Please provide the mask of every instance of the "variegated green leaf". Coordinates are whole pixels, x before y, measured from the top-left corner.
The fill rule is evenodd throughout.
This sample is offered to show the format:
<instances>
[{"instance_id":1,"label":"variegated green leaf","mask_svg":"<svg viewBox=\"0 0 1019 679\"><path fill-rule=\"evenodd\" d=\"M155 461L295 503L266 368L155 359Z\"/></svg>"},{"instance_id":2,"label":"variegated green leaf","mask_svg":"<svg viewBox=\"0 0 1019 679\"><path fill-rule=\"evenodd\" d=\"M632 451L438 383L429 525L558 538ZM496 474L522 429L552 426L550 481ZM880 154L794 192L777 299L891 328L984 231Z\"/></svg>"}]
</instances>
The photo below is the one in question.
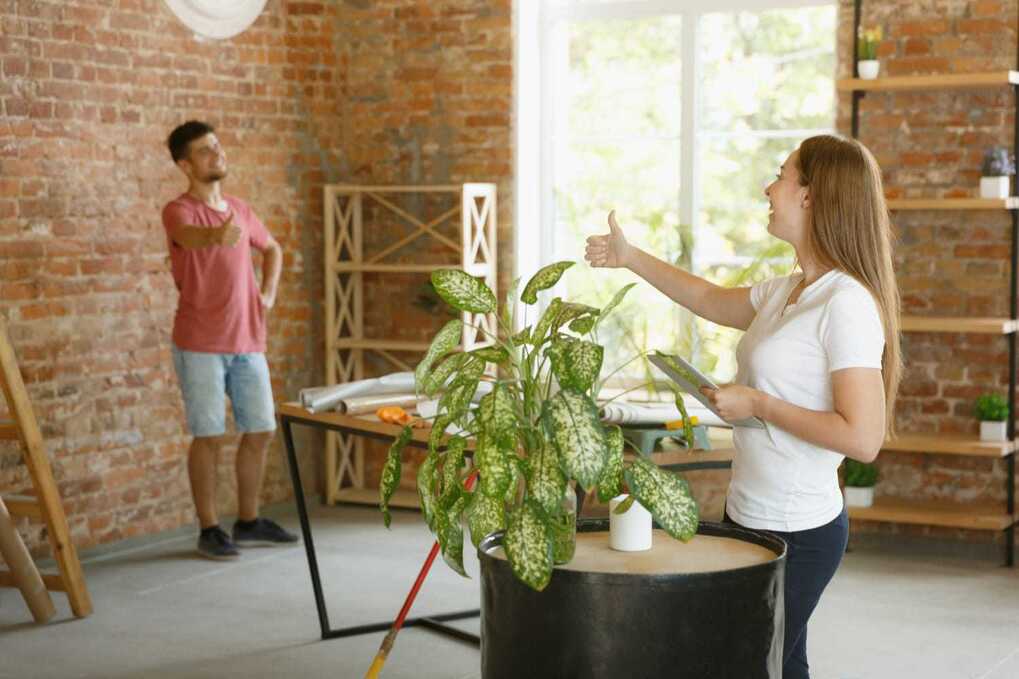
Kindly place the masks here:
<instances>
[{"instance_id":1,"label":"variegated green leaf","mask_svg":"<svg viewBox=\"0 0 1019 679\"><path fill-rule=\"evenodd\" d=\"M568 302L564 302L561 307L560 312L553 331L557 330L564 325L571 322L576 319L591 315L596 315L600 312L597 308L582 304Z\"/></svg>"},{"instance_id":2,"label":"variegated green leaf","mask_svg":"<svg viewBox=\"0 0 1019 679\"><path fill-rule=\"evenodd\" d=\"M502 326L506 328L514 328L516 303L516 296L520 286L521 280L519 277L514 279L506 293L502 310Z\"/></svg>"},{"instance_id":3,"label":"variegated green leaf","mask_svg":"<svg viewBox=\"0 0 1019 679\"><path fill-rule=\"evenodd\" d=\"M391 517L389 509L389 502L399 484L402 471L401 453L412 437L412 429L408 426L403 428L389 449L381 474L380 483L380 506L383 516L384 524L388 528L391 522Z\"/></svg>"},{"instance_id":4,"label":"variegated green leaf","mask_svg":"<svg viewBox=\"0 0 1019 679\"><path fill-rule=\"evenodd\" d=\"M455 319L446 323L434 337L424 357L415 370L415 386L420 391L424 391L426 381L434 361L457 346L461 339L463 324L461 320Z\"/></svg>"},{"instance_id":5,"label":"variegated green leaf","mask_svg":"<svg viewBox=\"0 0 1019 679\"><path fill-rule=\"evenodd\" d=\"M473 493L466 510L467 521L472 543L476 549L483 538L491 533L506 528L504 505L501 498L494 498L477 492Z\"/></svg>"},{"instance_id":6,"label":"variegated green leaf","mask_svg":"<svg viewBox=\"0 0 1019 679\"><path fill-rule=\"evenodd\" d=\"M483 364L476 360L470 360L461 370L459 374L448 387L439 401L438 410L447 414L455 420L461 417L468 409L472 398L477 389L480 378L483 371Z\"/></svg>"},{"instance_id":7,"label":"variegated green leaf","mask_svg":"<svg viewBox=\"0 0 1019 679\"><path fill-rule=\"evenodd\" d=\"M590 396L564 389L544 403L542 421L546 434L553 442L557 451L560 465L568 478L576 479L585 490L594 486L598 481L606 461L606 445L604 429L599 419L596 405Z\"/></svg>"},{"instance_id":8,"label":"variegated green leaf","mask_svg":"<svg viewBox=\"0 0 1019 679\"><path fill-rule=\"evenodd\" d=\"M508 457L507 451L501 447L495 437L484 432L477 438L474 461L479 470L479 492L494 498L502 498L505 494L514 477L513 463Z\"/></svg>"},{"instance_id":9,"label":"variegated green leaf","mask_svg":"<svg viewBox=\"0 0 1019 679\"><path fill-rule=\"evenodd\" d=\"M606 463L598 483L598 497L600 501L605 503L617 496L622 492L624 450L624 441L621 428L613 425L606 428L606 442L607 454Z\"/></svg>"},{"instance_id":10,"label":"variegated green leaf","mask_svg":"<svg viewBox=\"0 0 1019 679\"><path fill-rule=\"evenodd\" d=\"M463 532L461 520L461 515L469 498L462 490L453 505L447 510L440 509L436 514L436 534L444 561L455 571L462 576L467 577L463 564Z\"/></svg>"},{"instance_id":11,"label":"variegated green leaf","mask_svg":"<svg viewBox=\"0 0 1019 679\"><path fill-rule=\"evenodd\" d=\"M621 302L625 296L637 283L631 283L618 290L608 304L603 307L599 315L596 325L608 316Z\"/></svg>"},{"instance_id":12,"label":"variegated green leaf","mask_svg":"<svg viewBox=\"0 0 1019 679\"><path fill-rule=\"evenodd\" d=\"M447 442L447 447L442 466L440 480L440 491L439 508L448 509L458 497L462 487L459 474L464 465L466 443L466 439L460 436L453 436Z\"/></svg>"},{"instance_id":13,"label":"variegated green leaf","mask_svg":"<svg viewBox=\"0 0 1019 679\"><path fill-rule=\"evenodd\" d=\"M582 335L590 332L593 328L598 319L597 315L586 315L572 321L569 326L570 330Z\"/></svg>"},{"instance_id":14,"label":"variegated green leaf","mask_svg":"<svg viewBox=\"0 0 1019 679\"><path fill-rule=\"evenodd\" d=\"M514 344L519 345L526 344L530 342L531 336L531 329L529 326L524 328L516 334L512 336L512 340Z\"/></svg>"},{"instance_id":15,"label":"variegated green leaf","mask_svg":"<svg viewBox=\"0 0 1019 679\"><path fill-rule=\"evenodd\" d=\"M561 469L555 448L549 441L543 440L539 448L531 451L529 470L527 485L528 496L549 514L554 514L561 503L567 484L567 480Z\"/></svg>"},{"instance_id":16,"label":"variegated green leaf","mask_svg":"<svg viewBox=\"0 0 1019 679\"><path fill-rule=\"evenodd\" d=\"M435 270L431 275L431 281L437 293L449 305L461 311L466 311L474 313L491 313L497 308L497 300L491 289L481 281L463 271L454 269Z\"/></svg>"},{"instance_id":17,"label":"variegated green leaf","mask_svg":"<svg viewBox=\"0 0 1019 679\"><path fill-rule=\"evenodd\" d=\"M472 350L469 355L487 362L492 362L498 364L505 362L509 357L509 353L506 348L499 346L490 346Z\"/></svg>"},{"instance_id":18,"label":"variegated green leaf","mask_svg":"<svg viewBox=\"0 0 1019 679\"><path fill-rule=\"evenodd\" d=\"M628 495L625 499L618 504L612 512L617 515L621 515L627 512L631 507L634 503L636 498L632 495Z\"/></svg>"},{"instance_id":19,"label":"variegated green leaf","mask_svg":"<svg viewBox=\"0 0 1019 679\"><path fill-rule=\"evenodd\" d=\"M521 477L526 478L525 467L525 461L514 453L506 455L511 464L512 472L512 480L508 487L503 499L505 503L514 503L516 500Z\"/></svg>"},{"instance_id":20,"label":"variegated green leaf","mask_svg":"<svg viewBox=\"0 0 1019 679\"><path fill-rule=\"evenodd\" d=\"M517 424L513 398L508 389L502 384L497 383L491 392L480 399L477 412L479 418L487 433L495 438L500 445L505 448L514 447Z\"/></svg>"},{"instance_id":21,"label":"variegated green leaf","mask_svg":"<svg viewBox=\"0 0 1019 679\"><path fill-rule=\"evenodd\" d=\"M694 429L686 408L684 399L681 391L673 387L675 403L681 415L683 426L684 437L685 443L688 449L693 449L694 445Z\"/></svg>"},{"instance_id":22,"label":"variegated green leaf","mask_svg":"<svg viewBox=\"0 0 1019 679\"><path fill-rule=\"evenodd\" d=\"M452 421L453 418L447 415L438 415L432 424L432 428L429 434L428 447L429 453L435 455L441 447L442 441L445 434L445 430Z\"/></svg>"},{"instance_id":23,"label":"variegated green leaf","mask_svg":"<svg viewBox=\"0 0 1019 679\"><path fill-rule=\"evenodd\" d=\"M558 282L562 275L566 270L575 264L571 261L561 261L546 266L542 268L530 279L521 295L521 301L527 304L533 304L537 302L537 292L553 287Z\"/></svg>"},{"instance_id":24,"label":"variegated green leaf","mask_svg":"<svg viewBox=\"0 0 1019 679\"><path fill-rule=\"evenodd\" d=\"M438 499L433 481L439 456L435 453L429 453L419 468L416 480L420 504L423 518L430 529L434 532L435 511Z\"/></svg>"},{"instance_id":25,"label":"variegated green leaf","mask_svg":"<svg viewBox=\"0 0 1019 679\"><path fill-rule=\"evenodd\" d=\"M601 371L604 352L603 348L599 345L579 339L561 336L552 342L548 352L552 361L552 369L560 386L580 392L585 392L589 390Z\"/></svg>"},{"instance_id":26,"label":"variegated green leaf","mask_svg":"<svg viewBox=\"0 0 1019 679\"><path fill-rule=\"evenodd\" d=\"M551 301L539 320L531 334L530 343L536 346L540 344L548 333L555 323L562 308L563 302L561 298L557 297Z\"/></svg>"},{"instance_id":27,"label":"variegated green leaf","mask_svg":"<svg viewBox=\"0 0 1019 679\"><path fill-rule=\"evenodd\" d=\"M688 382L693 385L699 384L699 378L683 366L676 362L672 356L659 352L655 352L669 367L680 375L684 379Z\"/></svg>"},{"instance_id":28,"label":"variegated green leaf","mask_svg":"<svg viewBox=\"0 0 1019 679\"><path fill-rule=\"evenodd\" d=\"M426 395L430 397L434 395L443 388L450 377L464 365L469 359L468 354L458 353L446 357L431 373L426 376L423 382L422 389Z\"/></svg>"},{"instance_id":29,"label":"variegated green leaf","mask_svg":"<svg viewBox=\"0 0 1019 679\"><path fill-rule=\"evenodd\" d=\"M508 560L516 577L534 590L541 591L547 586L551 578L553 568L551 540L548 527L540 515L540 510L530 503L526 503L510 515L504 538L504 546Z\"/></svg>"},{"instance_id":30,"label":"variegated green leaf","mask_svg":"<svg viewBox=\"0 0 1019 679\"><path fill-rule=\"evenodd\" d=\"M699 518L698 506L685 479L674 473L662 470L645 457L637 456L624 474L632 495L647 509L662 528L672 536L683 541L688 541L696 534Z\"/></svg>"}]
</instances>

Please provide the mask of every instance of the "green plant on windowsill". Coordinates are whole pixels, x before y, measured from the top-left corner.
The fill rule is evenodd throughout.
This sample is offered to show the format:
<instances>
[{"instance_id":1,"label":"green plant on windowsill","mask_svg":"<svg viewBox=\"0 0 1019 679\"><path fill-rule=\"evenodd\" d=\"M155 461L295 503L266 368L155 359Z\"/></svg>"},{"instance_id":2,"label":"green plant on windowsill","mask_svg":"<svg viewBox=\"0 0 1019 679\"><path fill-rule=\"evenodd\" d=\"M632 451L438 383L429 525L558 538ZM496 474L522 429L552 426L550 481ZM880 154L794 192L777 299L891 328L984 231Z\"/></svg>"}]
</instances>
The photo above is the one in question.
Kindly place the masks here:
<instances>
[{"instance_id":1,"label":"green plant on windowsill","mask_svg":"<svg viewBox=\"0 0 1019 679\"><path fill-rule=\"evenodd\" d=\"M1004 397L995 393L987 393L978 397L975 404L975 414L979 421L1002 422L1007 421L1008 417L1008 404Z\"/></svg>"},{"instance_id":2,"label":"green plant on windowsill","mask_svg":"<svg viewBox=\"0 0 1019 679\"><path fill-rule=\"evenodd\" d=\"M846 486L851 487L866 488L875 486L878 479L878 469L876 465L861 462L846 457L844 464L844 481Z\"/></svg>"},{"instance_id":3,"label":"green plant on windowsill","mask_svg":"<svg viewBox=\"0 0 1019 679\"><path fill-rule=\"evenodd\" d=\"M597 341L598 327L635 284L627 285L602 309L553 298L536 323L513 334L516 281L500 314L495 295L485 284L460 270L433 271L432 284L441 298L456 309L474 314L496 313L503 337L488 336L493 345L465 352L456 349L464 329L461 319L450 320L436 335L415 373L418 393L433 396L442 391L429 439L428 454L418 470L417 485L423 517L439 542L444 561L463 576L463 523L465 519L474 547L489 533L504 529L504 549L515 576L531 588L541 591L550 581L554 564L571 560L575 544L576 515L564 499L572 496L574 484L587 491L595 487L603 503L623 492L624 484L669 535L687 542L697 532L699 511L686 480L639 456L624 466L622 429L601 423L595 398L604 383L601 374L604 349ZM380 505L387 528L390 521L388 504L400 481L402 452L412 436L407 426L392 444L381 472ZM573 262L563 261L542 268L526 285L519 299L526 305L536 305L539 292L552 288ZM471 400L490 363L499 369L491 389L472 410ZM464 456L469 437L474 439L473 470ZM479 474L477 484L468 490L464 484L476 468ZM445 439L445 430L451 423L464 430ZM679 394L676 401L687 422L686 433L693 437Z\"/></svg>"}]
</instances>

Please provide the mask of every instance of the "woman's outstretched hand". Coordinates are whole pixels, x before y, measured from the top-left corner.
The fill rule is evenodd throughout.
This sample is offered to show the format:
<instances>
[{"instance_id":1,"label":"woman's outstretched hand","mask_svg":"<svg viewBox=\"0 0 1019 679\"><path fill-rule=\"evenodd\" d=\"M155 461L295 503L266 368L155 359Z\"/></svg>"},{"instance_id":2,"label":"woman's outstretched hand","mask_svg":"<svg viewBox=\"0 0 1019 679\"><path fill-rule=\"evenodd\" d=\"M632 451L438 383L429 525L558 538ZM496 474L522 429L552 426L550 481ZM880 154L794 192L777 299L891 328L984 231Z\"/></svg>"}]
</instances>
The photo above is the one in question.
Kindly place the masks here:
<instances>
[{"instance_id":1,"label":"woman's outstretched hand","mask_svg":"<svg viewBox=\"0 0 1019 679\"><path fill-rule=\"evenodd\" d=\"M591 266L596 267L618 268L627 266L627 259L630 253L631 247L627 242L615 218L615 212L613 209L608 216L609 234L600 236L592 236L587 239L585 258Z\"/></svg>"}]
</instances>

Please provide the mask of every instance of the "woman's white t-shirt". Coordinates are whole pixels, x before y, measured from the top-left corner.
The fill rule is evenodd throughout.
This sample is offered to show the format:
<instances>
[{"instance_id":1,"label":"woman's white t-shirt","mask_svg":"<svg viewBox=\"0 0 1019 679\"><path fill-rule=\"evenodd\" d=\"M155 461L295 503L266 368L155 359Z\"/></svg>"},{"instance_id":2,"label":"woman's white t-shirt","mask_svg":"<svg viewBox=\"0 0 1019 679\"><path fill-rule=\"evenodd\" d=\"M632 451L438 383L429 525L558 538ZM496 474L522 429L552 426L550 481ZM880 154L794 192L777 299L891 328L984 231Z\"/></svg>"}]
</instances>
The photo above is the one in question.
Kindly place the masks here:
<instances>
[{"instance_id":1,"label":"woman's white t-shirt","mask_svg":"<svg viewBox=\"0 0 1019 679\"><path fill-rule=\"evenodd\" d=\"M831 270L803 289L796 303L786 306L790 294L803 278L802 272L753 285L749 298L757 314L737 347L738 372L735 381L803 408L819 411L833 411L832 371L857 367L880 369L885 335L875 299L863 285L845 272ZM801 531L822 526L841 514L843 503L836 473L844 455L805 441L767 422L764 429L737 426L734 431L735 454L725 510L732 519L745 527L781 531Z\"/></svg>"}]
</instances>

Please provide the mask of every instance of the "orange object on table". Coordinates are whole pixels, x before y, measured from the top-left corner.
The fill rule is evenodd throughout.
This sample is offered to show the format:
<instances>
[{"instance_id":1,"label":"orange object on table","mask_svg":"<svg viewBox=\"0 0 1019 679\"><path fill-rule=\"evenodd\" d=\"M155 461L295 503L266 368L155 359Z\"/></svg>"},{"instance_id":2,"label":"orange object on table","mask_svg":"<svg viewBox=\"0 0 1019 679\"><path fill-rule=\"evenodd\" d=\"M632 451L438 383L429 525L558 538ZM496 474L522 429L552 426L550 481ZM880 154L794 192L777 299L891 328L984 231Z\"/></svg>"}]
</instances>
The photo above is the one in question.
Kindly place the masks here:
<instances>
[{"instance_id":1,"label":"orange object on table","mask_svg":"<svg viewBox=\"0 0 1019 679\"><path fill-rule=\"evenodd\" d=\"M402 407L396 406L383 406L376 411L376 416L383 422L394 424L406 425L411 422L412 418Z\"/></svg>"}]
</instances>

